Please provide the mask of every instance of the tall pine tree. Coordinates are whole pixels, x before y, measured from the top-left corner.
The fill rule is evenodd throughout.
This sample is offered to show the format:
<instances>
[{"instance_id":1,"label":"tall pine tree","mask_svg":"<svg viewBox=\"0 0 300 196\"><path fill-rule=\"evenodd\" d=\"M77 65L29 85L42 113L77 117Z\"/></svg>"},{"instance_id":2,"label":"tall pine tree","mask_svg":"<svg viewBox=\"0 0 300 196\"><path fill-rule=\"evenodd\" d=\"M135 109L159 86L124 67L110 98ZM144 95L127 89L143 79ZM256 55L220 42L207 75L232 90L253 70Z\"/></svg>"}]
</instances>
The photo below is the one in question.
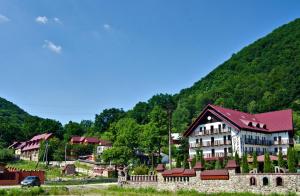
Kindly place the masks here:
<instances>
[{"instance_id":1,"label":"tall pine tree","mask_svg":"<svg viewBox=\"0 0 300 196\"><path fill-rule=\"evenodd\" d=\"M258 167L257 155L255 151L253 154L253 169L255 168L259 168Z\"/></svg>"},{"instance_id":2,"label":"tall pine tree","mask_svg":"<svg viewBox=\"0 0 300 196\"><path fill-rule=\"evenodd\" d=\"M271 173L272 168L271 163L270 157L268 152L267 151L264 155L264 173Z\"/></svg>"},{"instance_id":3,"label":"tall pine tree","mask_svg":"<svg viewBox=\"0 0 300 196\"><path fill-rule=\"evenodd\" d=\"M247 154L244 154L242 157L242 172L245 173L249 173L249 167L247 159Z\"/></svg>"},{"instance_id":4,"label":"tall pine tree","mask_svg":"<svg viewBox=\"0 0 300 196\"><path fill-rule=\"evenodd\" d=\"M288 150L287 157L288 161L287 159L288 165L288 171L291 173L295 173L296 171L296 161L295 152L292 147L289 147Z\"/></svg>"}]
</instances>

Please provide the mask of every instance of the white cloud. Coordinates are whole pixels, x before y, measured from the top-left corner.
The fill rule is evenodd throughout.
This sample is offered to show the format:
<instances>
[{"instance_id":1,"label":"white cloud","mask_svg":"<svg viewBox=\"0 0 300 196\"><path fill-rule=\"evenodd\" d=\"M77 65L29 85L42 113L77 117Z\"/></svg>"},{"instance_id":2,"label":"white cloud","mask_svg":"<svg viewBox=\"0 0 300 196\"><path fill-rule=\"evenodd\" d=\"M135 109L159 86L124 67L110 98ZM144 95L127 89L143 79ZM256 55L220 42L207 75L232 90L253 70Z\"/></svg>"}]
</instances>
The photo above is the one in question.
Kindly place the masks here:
<instances>
[{"instance_id":1,"label":"white cloud","mask_svg":"<svg viewBox=\"0 0 300 196\"><path fill-rule=\"evenodd\" d=\"M0 23L10 22L9 21L11 20L9 18L5 16L0 14Z\"/></svg>"},{"instance_id":2,"label":"white cloud","mask_svg":"<svg viewBox=\"0 0 300 196\"><path fill-rule=\"evenodd\" d=\"M55 23L62 24L62 22L59 18L55 17L54 16L53 20Z\"/></svg>"},{"instance_id":3,"label":"white cloud","mask_svg":"<svg viewBox=\"0 0 300 196\"><path fill-rule=\"evenodd\" d=\"M111 25L107 24L104 24L103 26L104 30L108 31L112 30L112 29Z\"/></svg>"},{"instance_id":4,"label":"white cloud","mask_svg":"<svg viewBox=\"0 0 300 196\"><path fill-rule=\"evenodd\" d=\"M56 45L52 42L47 40L44 40L44 43L43 48L46 48L53 52L57 54L60 54L62 51L62 47L58 45Z\"/></svg>"},{"instance_id":5,"label":"white cloud","mask_svg":"<svg viewBox=\"0 0 300 196\"><path fill-rule=\"evenodd\" d=\"M46 24L48 22L48 18L45 16L38 16L35 20L37 23L42 24Z\"/></svg>"}]
</instances>

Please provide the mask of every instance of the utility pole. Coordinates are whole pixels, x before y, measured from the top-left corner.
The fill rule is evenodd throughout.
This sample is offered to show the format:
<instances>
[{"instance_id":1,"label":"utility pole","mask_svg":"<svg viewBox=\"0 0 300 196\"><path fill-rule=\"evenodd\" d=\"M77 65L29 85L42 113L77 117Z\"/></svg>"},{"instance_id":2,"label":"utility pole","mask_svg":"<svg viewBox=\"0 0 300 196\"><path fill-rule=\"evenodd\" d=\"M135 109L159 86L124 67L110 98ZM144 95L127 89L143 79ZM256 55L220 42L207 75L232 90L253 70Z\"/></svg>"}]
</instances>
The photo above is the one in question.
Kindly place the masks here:
<instances>
[{"instance_id":1,"label":"utility pole","mask_svg":"<svg viewBox=\"0 0 300 196\"><path fill-rule=\"evenodd\" d=\"M65 145L65 164L66 166L67 157L66 159L67 155L67 142Z\"/></svg>"},{"instance_id":2,"label":"utility pole","mask_svg":"<svg viewBox=\"0 0 300 196\"><path fill-rule=\"evenodd\" d=\"M172 152L171 154L172 147L171 149L172 143L171 128L171 117L172 115L171 108L168 108L167 112L168 114L168 122L169 120L168 124L168 128L169 142L169 166L171 170L172 168Z\"/></svg>"},{"instance_id":3,"label":"utility pole","mask_svg":"<svg viewBox=\"0 0 300 196\"><path fill-rule=\"evenodd\" d=\"M46 161L45 159L46 162L46 166L48 163L48 140L46 143L46 147L45 151Z\"/></svg>"}]
</instances>

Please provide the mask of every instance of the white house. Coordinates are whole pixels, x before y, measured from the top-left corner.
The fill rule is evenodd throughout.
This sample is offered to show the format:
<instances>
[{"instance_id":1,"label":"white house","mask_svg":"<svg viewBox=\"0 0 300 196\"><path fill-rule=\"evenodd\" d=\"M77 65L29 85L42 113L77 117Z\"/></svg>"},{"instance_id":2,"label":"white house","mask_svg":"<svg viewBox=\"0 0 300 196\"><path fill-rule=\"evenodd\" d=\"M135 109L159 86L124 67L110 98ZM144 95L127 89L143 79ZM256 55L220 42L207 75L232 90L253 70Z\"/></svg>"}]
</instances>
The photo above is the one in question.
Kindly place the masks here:
<instances>
[{"instance_id":1,"label":"white house","mask_svg":"<svg viewBox=\"0 0 300 196\"><path fill-rule=\"evenodd\" d=\"M196 153L196 149L202 149L205 158L213 160L222 157L230 156L233 153L237 152L240 156L245 153L250 153L255 152L260 155L267 151L271 154L278 154L279 150L285 155L289 146L293 144L293 134L292 109L256 114L251 114L242 112L213 105L207 105L196 120L189 127L183 135L189 139L189 154L192 158Z\"/></svg>"}]
</instances>

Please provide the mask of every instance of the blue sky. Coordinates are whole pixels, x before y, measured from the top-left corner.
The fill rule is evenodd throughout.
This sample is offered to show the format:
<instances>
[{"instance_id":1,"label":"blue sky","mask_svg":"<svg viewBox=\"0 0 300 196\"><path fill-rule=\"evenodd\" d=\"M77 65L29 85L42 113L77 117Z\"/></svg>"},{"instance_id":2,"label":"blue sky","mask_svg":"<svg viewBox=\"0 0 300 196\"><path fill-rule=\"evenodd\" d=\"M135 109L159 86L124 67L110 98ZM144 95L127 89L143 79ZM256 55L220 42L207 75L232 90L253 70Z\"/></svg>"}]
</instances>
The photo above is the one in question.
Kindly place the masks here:
<instances>
[{"instance_id":1,"label":"blue sky","mask_svg":"<svg viewBox=\"0 0 300 196\"><path fill-rule=\"evenodd\" d=\"M90 0L86 1L72 0L0 0L0 96L13 102L31 114L59 120L64 124L70 120L77 121L84 119L94 119L94 115L106 108L114 107L130 109L139 101L146 101L153 95L159 93L176 93L192 84L206 75L240 49L272 31L275 28L295 19L300 16L300 1L263 0L235 1L192 0L188 1L178 0Z\"/></svg>"}]
</instances>

